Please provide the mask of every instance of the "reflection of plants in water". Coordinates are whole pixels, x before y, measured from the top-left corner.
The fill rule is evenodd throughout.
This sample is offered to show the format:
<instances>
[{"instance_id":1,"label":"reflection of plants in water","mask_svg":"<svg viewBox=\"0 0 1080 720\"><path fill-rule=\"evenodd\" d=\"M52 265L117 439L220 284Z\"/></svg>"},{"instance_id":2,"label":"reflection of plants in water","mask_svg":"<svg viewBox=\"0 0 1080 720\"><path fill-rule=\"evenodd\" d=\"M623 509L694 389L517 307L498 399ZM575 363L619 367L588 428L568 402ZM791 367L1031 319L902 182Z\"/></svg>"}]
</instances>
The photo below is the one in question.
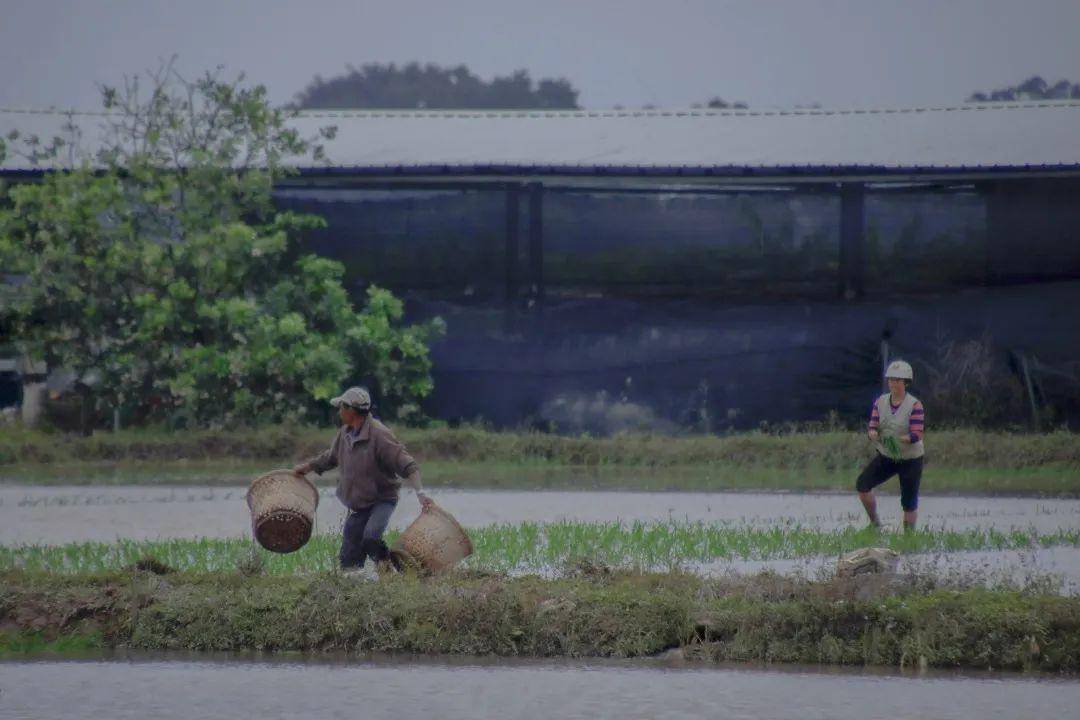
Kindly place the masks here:
<instances>
[{"instance_id":1,"label":"reflection of plants in water","mask_svg":"<svg viewBox=\"0 0 1080 720\"><path fill-rule=\"evenodd\" d=\"M872 224L867 224L864 239L864 262L872 274L881 267L882 257L882 243L881 234L878 228Z\"/></svg>"},{"instance_id":2,"label":"reflection of plants in water","mask_svg":"<svg viewBox=\"0 0 1080 720\"><path fill-rule=\"evenodd\" d=\"M824 276L837 266L837 247L834 235L820 229L798 236L800 212L816 219L814 211L791 207L794 200L740 196L717 210L716 224L697 228L672 228L673 235L660 238L639 232L626 235L621 243L617 237L604 236L603 242L575 244L556 240L549 246L545 258L545 269L548 281L554 284L625 285L630 284L751 285L757 294L769 293L768 284L777 280L834 283L836 278Z\"/></svg>"},{"instance_id":3,"label":"reflection of plants in water","mask_svg":"<svg viewBox=\"0 0 1080 720\"><path fill-rule=\"evenodd\" d=\"M560 567L584 557L592 562L624 567L665 568L724 560L768 560L831 556L870 545L883 546L904 553L1023 550L1057 546L1080 547L1080 529L1063 529L1042 533L1032 529L921 530L914 533L880 533L869 529L849 527L837 530L822 530L789 522L770 526L692 522L583 522L565 521L545 524L531 522L490 526L468 530L476 551L466 564L474 569L532 571ZM0 547L0 570L16 569L55 572L94 572L128 567L148 557L180 571L212 572L263 572L275 574L334 570L341 536L333 533L316 536L298 552L282 556L254 548L253 541L243 538L75 543L66 545ZM386 540L392 545L398 533L389 532Z\"/></svg>"},{"instance_id":4,"label":"reflection of plants in water","mask_svg":"<svg viewBox=\"0 0 1080 720\"><path fill-rule=\"evenodd\" d=\"M466 286L472 285L478 292L488 293L497 287L491 280L498 276L493 271L493 264L502 269L503 257L501 248L493 255L490 249L492 243L484 237L446 236L419 244L411 242L373 244L368 247L359 246L343 257L349 287L358 284L365 286L373 282L388 288L450 288L462 293Z\"/></svg>"},{"instance_id":5,"label":"reflection of plants in water","mask_svg":"<svg viewBox=\"0 0 1080 720\"><path fill-rule=\"evenodd\" d=\"M750 233L752 240L755 244L758 256L765 256L768 236L765 229L765 225L761 216L757 211L753 203L746 198L740 197L737 204L738 213L745 223Z\"/></svg>"},{"instance_id":6,"label":"reflection of plants in water","mask_svg":"<svg viewBox=\"0 0 1080 720\"><path fill-rule=\"evenodd\" d=\"M697 285L722 285L741 286L760 294L769 294L769 283L780 281L827 284L831 289L836 281L830 270L835 268L834 252L824 249L816 242L804 245L801 250L774 255L767 264L743 247L726 244L684 246L678 248L632 245L618 249L591 253L550 253L545 256L545 271L547 282L554 284L580 284L600 287L641 284L677 285L685 288Z\"/></svg>"},{"instance_id":7,"label":"reflection of plants in water","mask_svg":"<svg viewBox=\"0 0 1080 720\"><path fill-rule=\"evenodd\" d=\"M922 233L922 223L919 215L912 214L901 228L896 240L890 247L890 262L895 263L900 262L908 255L919 246Z\"/></svg>"},{"instance_id":8,"label":"reflection of plants in water","mask_svg":"<svg viewBox=\"0 0 1080 720\"><path fill-rule=\"evenodd\" d=\"M889 237L886 229L868 222L864 244L864 259L869 276L894 288L926 286L979 284L983 280L985 273L985 235L983 228L969 225L941 230L929 236L920 215L911 215L895 236Z\"/></svg>"},{"instance_id":9,"label":"reflection of plants in water","mask_svg":"<svg viewBox=\"0 0 1080 720\"><path fill-rule=\"evenodd\" d=\"M129 496L102 493L94 494L77 493L68 495L55 495L38 497L26 496L18 501L17 507L56 507L79 506L109 506L150 503L154 504L180 502L202 502L233 499L234 495L239 495L241 491L216 491L210 488L183 493L173 490L166 494L159 494L151 496Z\"/></svg>"}]
</instances>

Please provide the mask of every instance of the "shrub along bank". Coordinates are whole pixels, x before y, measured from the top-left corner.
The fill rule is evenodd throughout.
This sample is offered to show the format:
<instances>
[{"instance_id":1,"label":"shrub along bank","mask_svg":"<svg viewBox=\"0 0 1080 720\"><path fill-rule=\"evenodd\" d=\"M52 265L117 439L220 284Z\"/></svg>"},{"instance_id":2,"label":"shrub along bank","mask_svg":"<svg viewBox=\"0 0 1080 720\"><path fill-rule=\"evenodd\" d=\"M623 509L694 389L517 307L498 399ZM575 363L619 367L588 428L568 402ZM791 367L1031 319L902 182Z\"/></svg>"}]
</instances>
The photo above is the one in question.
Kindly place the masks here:
<instances>
[{"instance_id":1,"label":"shrub along bank","mask_svg":"<svg viewBox=\"0 0 1080 720\"><path fill-rule=\"evenodd\" d=\"M285 577L247 576L237 573L157 575L138 571L76 576L7 572L0 577L0 655L36 650L126 646L143 649L449 653L552 657L644 657L675 650L688 658L722 661L825 663L1080 672L1080 598L1008 590L958 589L870 577L816 581L767 575L712 580L682 573L641 574L586 567L557 580L460 573L438 579L397 576L372 584L330 573Z\"/></svg>"}]
</instances>

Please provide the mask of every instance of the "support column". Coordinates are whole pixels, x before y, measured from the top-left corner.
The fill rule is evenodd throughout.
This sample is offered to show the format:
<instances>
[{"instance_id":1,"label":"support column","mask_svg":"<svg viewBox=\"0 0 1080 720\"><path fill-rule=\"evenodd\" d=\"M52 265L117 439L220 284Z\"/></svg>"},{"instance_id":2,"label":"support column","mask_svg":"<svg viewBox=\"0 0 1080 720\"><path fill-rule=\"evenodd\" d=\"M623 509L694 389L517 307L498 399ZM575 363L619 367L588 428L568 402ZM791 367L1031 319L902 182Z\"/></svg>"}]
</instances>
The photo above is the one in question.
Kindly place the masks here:
<instances>
[{"instance_id":1,"label":"support column","mask_svg":"<svg viewBox=\"0 0 1080 720\"><path fill-rule=\"evenodd\" d=\"M519 245L520 203L520 188L516 185L509 185L506 191L506 227L504 261L505 269L505 301L509 304L513 304L517 300L519 281L518 263Z\"/></svg>"},{"instance_id":2,"label":"support column","mask_svg":"<svg viewBox=\"0 0 1080 720\"><path fill-rule=\"evenodd\" d=\"M528 233L530 276L530 295L537 304L543 303L545 293L543 269L544 261L543 232L543 203L544 191L542 183L532 183L529 187L529 229Z\"/></svg>"},{"instance_id":3,"label":"support column","mask_svg":"<svg viewBox=\"0 0 1080 720\"><path fill-rule=\"evenodd\" d=\"M864 253L865 231L865 191L863 183L840 183L841 216L840 221L839 292L841 298L851 300L861 298L865 291L864 280L865 276Z\"/></svg>"}]
</instances>

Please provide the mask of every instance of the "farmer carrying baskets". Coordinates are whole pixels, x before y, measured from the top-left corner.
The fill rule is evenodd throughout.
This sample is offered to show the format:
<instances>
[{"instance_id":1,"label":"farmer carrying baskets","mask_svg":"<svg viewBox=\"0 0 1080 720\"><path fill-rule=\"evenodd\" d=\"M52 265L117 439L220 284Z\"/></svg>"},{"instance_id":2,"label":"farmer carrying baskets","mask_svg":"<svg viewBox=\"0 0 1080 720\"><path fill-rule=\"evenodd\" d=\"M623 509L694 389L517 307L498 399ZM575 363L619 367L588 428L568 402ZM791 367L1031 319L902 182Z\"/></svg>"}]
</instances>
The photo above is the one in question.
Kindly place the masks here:
<instances>
[{"instance_id":1,"label":"farmer carrying baskets","mask_svg":"<svg viewBox=\"0 0 1080 720\"><path fill-rule=\"evenodd\" d=\"M375 578L375 569L364 565L369 557L375 565L389 559L389 550L382 538L399 498L399 486L404 485L415 491L422 507L427 508L433 503L422 490L419 465L387 427L371 415L371 396L364 388L352 387L330 402L337 407L342 424L329 449L309 461L296 466L293 471L302 476L313 471L320 474L335 467L341 468L335 496L350 510L344 525L339 559L342 569Z\"/></svg>"}]
</instances>

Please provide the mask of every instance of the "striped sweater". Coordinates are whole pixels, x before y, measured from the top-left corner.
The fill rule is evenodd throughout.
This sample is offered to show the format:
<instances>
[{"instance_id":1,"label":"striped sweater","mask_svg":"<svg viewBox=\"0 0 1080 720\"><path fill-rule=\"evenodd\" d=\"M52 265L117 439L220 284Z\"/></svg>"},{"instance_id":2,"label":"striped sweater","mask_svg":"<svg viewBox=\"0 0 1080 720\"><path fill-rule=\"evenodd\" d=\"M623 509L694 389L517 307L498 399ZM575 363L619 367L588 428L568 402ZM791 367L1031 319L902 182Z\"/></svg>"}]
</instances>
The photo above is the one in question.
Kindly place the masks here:
<instances>
[{"instance_id":1,"label":"striped sweater","mask_svg":"<svg viewBox=\"0 0 1080 720\"><path fill-rule=\"evenodd\" d=\"M916 400L911 411L908 426L910 440L912 444L922 441L925 427L925 415L923 406L921 401ZM878 430L881 423L881 419L878 408L878 403L875 402L872 407L871 415L868 426L868 430ZM890 408L895 412L899 409L900 405L894 405L890 397L889 402Z\"/></svg>"}]
</instances>

